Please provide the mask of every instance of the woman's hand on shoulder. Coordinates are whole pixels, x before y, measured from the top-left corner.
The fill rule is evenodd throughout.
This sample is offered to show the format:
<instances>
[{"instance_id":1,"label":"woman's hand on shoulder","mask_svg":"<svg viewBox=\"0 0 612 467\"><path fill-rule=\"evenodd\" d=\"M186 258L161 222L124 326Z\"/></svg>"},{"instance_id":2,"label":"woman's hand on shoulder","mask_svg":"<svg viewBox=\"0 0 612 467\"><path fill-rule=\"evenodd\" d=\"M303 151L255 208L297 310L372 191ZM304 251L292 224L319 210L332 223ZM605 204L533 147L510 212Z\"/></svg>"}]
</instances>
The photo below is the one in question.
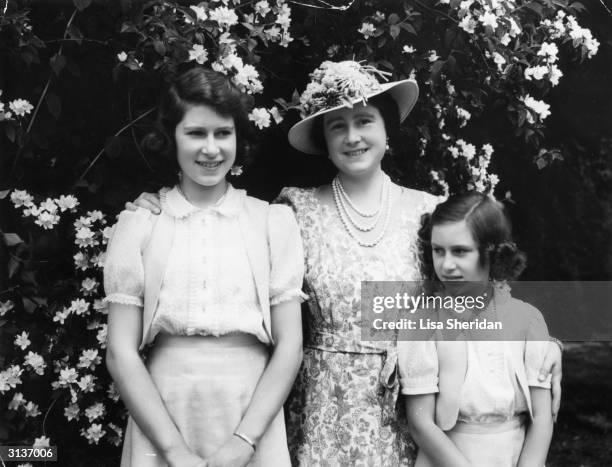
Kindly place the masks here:
<instances>
[{"instance_id":1,"label":"woman's hand on shoulder","mask_svg":"<svg viewBox=\"0 0 612 467\"><path fill-rule=\"evenodd\" d=\"M150 211L154 214L159 214L161 211L161 206L160 197L158 193L151 193L143 192L138 196L134 202L127 202L125 205L125 209L132 211L135 211L138 207L146 209Z\"/></svg>"},{"instance_id":2,"label":"woman's hand on shoulder","mask_svg":"<svg viewBox=\"0 0 612 467\"><path fill-rule=\"evenodd\" d=\"M210 457L206 459L207 462L206 467L243 467L247 465L251 459L254 453L253 448L236 436L232 436L223 446Z\"/></svg>"}]
</instances>

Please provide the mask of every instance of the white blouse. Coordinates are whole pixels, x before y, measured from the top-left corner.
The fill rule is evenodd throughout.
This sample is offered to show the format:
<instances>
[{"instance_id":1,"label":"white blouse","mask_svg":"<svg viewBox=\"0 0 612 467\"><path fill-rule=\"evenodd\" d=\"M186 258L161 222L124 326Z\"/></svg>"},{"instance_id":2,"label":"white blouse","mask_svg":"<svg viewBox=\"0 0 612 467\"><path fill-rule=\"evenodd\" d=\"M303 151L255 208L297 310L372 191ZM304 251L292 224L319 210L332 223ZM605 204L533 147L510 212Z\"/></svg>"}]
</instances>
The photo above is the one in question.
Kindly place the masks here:
<instances>
[{"instance_id":1,"label":"white blouse","mask_svg":"<svg viewBox=\"0 0 612 467\"><path fill-rule=\"evenodd\" d=\"M186 200L176 188L161 193L161 208L175 217L176 227L167 267L160 291L157 311L152 323L151 336L161 333L175 335L221 335L237 333L253 334L266 345L270 343L264 328L254 280L238 219L246 194L245 190L236 190L230 185L226 194L216 205L203 209L194 206ZM143 222L130 222L131 229L144 230L129 232L125 230L115 233L125 239L113 238L114 254L106 259L105 272L106 301L143 306L144 273L141 252L134 247L133 238L146 238L155 216L145 210L138 209L134 215L143 216ZM274 229L274 236L284 236L283 251L271 251L270 294L271 306L295 298L302 298L303 260L299 231L292 211L287 206L271 205L268 217L268 229ZM126 245L125 251L121 251L121 245Z\"/></svg>"}]
</instances>

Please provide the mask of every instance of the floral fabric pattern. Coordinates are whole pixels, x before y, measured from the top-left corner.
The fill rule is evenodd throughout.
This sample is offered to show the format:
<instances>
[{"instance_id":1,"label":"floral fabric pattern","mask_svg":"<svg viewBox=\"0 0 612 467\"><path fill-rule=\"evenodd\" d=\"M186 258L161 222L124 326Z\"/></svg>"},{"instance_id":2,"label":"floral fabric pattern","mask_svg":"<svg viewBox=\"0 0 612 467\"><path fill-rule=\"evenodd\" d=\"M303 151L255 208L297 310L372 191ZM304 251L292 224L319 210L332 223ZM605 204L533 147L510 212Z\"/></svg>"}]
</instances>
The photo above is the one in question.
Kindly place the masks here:
<instances>
[{"instance_id":1,"label":"floral fabric pattern","mask_svg":"<svg viewBox=\"0 0 612 467\"><path fill-rule=\"evenodd\" d=\"M315 196L315 189L284 188L277 201L291 205L295 211L304 244L305 262L305 290L309 296L304 338L305 342L304 361L287 405L288 441L293 463L300 466L413 466L416 448L400 418L403 414L396 406L399 387L396 376L397 343L361 341L360 281L369 280L417 280L419 271L416 241L421 215L435 207L438 198L414 190L404 189L393 204L392 219L387 232L379 244L370 248L361 247L347 233L332 208L320 203Z\"/></svg>"}]
</instances>

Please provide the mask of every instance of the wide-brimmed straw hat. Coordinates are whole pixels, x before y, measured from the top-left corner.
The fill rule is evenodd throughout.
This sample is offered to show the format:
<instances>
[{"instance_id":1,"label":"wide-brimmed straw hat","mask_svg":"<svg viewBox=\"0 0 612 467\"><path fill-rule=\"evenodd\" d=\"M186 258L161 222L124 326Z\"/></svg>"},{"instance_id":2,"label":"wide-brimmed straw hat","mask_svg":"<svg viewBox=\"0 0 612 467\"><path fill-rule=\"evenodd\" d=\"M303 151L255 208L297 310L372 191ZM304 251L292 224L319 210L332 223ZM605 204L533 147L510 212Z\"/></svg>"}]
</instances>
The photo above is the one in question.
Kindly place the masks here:
<instances>
[{"instance_id":1,"label":"wide-brimmed straw hat","mask_svg":"<svg viewBox=\"0 0 612 467\"><path fill-rule=\"evenodd\" d=\"M318 147L313 140L312 129L314 123L318 117L343 107L351 108L358 103L366 103L369 98L386 93L396 102L399 112L400 122L404 120L412 109L417 99L419 91L417 83L412 79L381 83L378 79L384 79L389 73L382 72L371 66L363 65L355 61L332 62L326 61L310 75L311 80L300 97L299 109L303 118L289 130L288 137L290 144L295 148L307 154L321 154L325 152L324 148Z\"/></svg>"}]
</instances>

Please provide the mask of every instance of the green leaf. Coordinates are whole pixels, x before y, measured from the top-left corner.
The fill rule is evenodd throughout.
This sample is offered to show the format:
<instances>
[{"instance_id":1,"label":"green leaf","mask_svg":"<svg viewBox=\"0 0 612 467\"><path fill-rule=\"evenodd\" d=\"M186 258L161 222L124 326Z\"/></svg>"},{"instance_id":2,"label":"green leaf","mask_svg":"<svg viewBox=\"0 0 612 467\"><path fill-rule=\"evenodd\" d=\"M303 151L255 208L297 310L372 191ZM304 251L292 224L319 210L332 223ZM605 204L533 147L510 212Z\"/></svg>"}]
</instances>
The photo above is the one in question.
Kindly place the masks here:
<instances>
[{"instance_id":1,"label":"green leaf","mask_svg":"<svg viewBox=\"0 0 612 467\"><path fill-rule=\"evenodd\" d=\"M57 119L61 113L61 101L58 96L54 94L49 92L45 97L45 101L48 109L51 114Z\"/></svg>"},{"instance_id":2,"label":"green leaf","mask_svg":"<svg viewBox=\"0 0 612 467\"><path fill-rule=\"evenodd\" d=\"M154 40L156 41L153 41L153 47L154 49L159 55L164 56L166 52L166 48L163 42L158 40Z\"/></svg>"},{"instance_id":3,"label":"green leaf","mask_svg":"<svg viewBox=\"0 0 612 467\"><path fill-rule=\"evenodd\" d=\"M60 73L65 66L66 66L67 62L64 56L56 54L51 57L50 61L50 65L54 72L57 77Z\"/></svg>"},{"instance_id":4,"label":"green leaf","mask_svg":"<svg viewBox=\"0 0 612 467\"><path fill-rule=\"evenodd\" d=\"M391 25L389 29L389 33L391 36L394 39L398 37L401 31L401 29L398 25L394 24L395 25Z\"/></svg>"},{"instance_id":5,"label":"green leaf","mask_svg":"<svg viewBox=\"0 0 612 467\"><path fill-rule=\"evenodd\" d=\"M389 25L393 25L397 24L400 20L399 16L395 13L391 13L393 14L389 15L388 20L387 20Z\"/></svg>"},{"instance_id":6,"label":"green leaf","mask_svg":"<svg viewBox=\"0 0 612 467\"><path fill-rule=\"evenodd\" d=\"M410 23L401 23L399 26L403 29L407 31L409 33L415 35L417 35L417 31L416 30Z\"/></svg>"},{"instance_id":7,"label":"green leaf","mask_svg":"<svg viewBox=\"0 0 612 467\"><path fill-rule=\"evenodd\" d=\"M23 243L23 241L17 234L13 233L4 233L3 235L5 244L10 247L18 244Z\"/></svg>"},{"instance_id":8,"label":"green leaf","mask_svg":"<svg viewBox=\"0 0 612 467\"><path fill-rule=\"evenodd\" d=\"M76 7L81 11L88 7L92 2L92 0L73 0L75 7Z\"/></svg>"},{"instance_id":9,"label":"green leaf","mask_svg":"<svg viewBox=\"0 0 612 467\"><path fill-rule=\"evenodd\" d=\"M83 37L83 35L79 28L77 27L73 24L71 24L67 29L67 34L69 38L74 40L80 45L81 45Z\"/></svg>"},{"instance_id":10,"label":"green leaf","mask_svg":"<svg viewBox=\"0 0 612 467\"><path fill-rule=\"evenodd\" d=\"M10 192L12 190L8 189L10 190L6 190L0 191L0 200L6 198Z\"/></svg>"},{"instance_id":11,"label":"green leaf","mask_svg":"<svg viewBox=\"0 0 612 467\"><path fill-rule=\"evenodd\" d=\"M16 136L15 127L11 124L7 124L5 128L5 133L7 137L10 141L14 143L16 138Z\"/></svg>"}]
</instances>

